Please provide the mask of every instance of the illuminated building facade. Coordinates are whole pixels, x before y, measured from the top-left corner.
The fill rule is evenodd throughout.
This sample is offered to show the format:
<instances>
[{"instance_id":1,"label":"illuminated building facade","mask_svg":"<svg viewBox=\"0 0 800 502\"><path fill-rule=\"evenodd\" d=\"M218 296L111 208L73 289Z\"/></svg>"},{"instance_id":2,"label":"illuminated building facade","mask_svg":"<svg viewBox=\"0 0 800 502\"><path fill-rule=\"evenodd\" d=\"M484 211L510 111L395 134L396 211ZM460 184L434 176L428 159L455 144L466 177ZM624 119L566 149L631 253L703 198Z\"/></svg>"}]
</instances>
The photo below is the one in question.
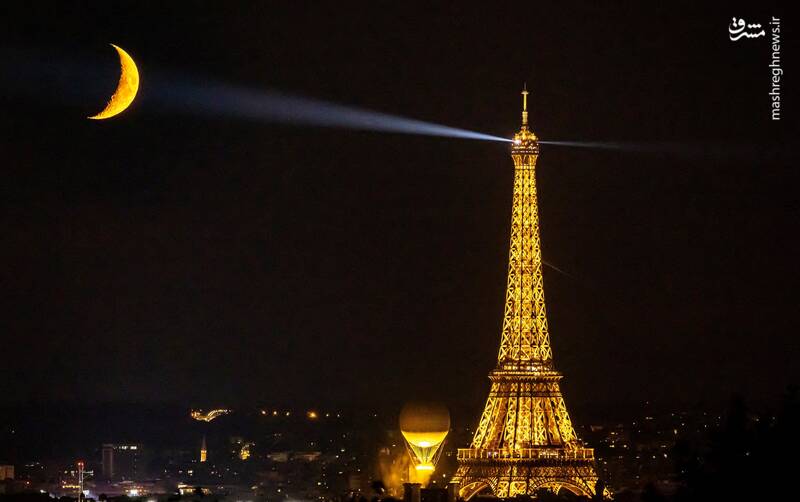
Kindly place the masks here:
<instances>
[{"instance_id":1,"label":"illuminated building facade","mask_svg":"<svg viewBox=\"0 0 800 502\"><path fill-rule=\"evenodd\" d=\"M202 464L203 463L207 461L207 451L206 438L204 435L203 437L200 450L199 460Z\"/></svg>"},{"instance_id":2,"label":"illuminated building facade","mask_svg":"<svg viewBox=\"0 0 800 502\"><path fill-rule=\"evenodd\" d=\"M3 481L7 479L13 480L15 475L15 470L13 465L0 465L0 481Z\"/></svg>"},{"instance_id":3,"label":"illuminated building facade","mask_svg":"<svg viewBox=\"0 0 800 502\"><path fill-rule=\"evenodd\" d=\"M200 410L191 410L190 415L193 419L199 421L210 422L219 417L227 414L231 411L227 409L214 409L207 412Z\"/></svg>"},{"instance_id":4,"label":"illuminated building facade","mask_svg":"<svg viewBox=\"0 0 800 502\"><path fill-rule=\"evenodd\" d=\"M503 498L526 494L533 495L542 488L558 493L563 488L579 495L594 495L596 478L593 449L583 447L572 426L559 385L562 376L554 368L545 309L535 174L535 167L539 152L538 137L528 128L527 91L523 90L522 128L514 137L511 152L515 171L508 276L503 326L497 366L489 375L491 383L490 393L470 448L458 450L458 469L451 482L460 484L460 496L467 499L488 488L498 497Z\"/></svg>"}]
</instances>

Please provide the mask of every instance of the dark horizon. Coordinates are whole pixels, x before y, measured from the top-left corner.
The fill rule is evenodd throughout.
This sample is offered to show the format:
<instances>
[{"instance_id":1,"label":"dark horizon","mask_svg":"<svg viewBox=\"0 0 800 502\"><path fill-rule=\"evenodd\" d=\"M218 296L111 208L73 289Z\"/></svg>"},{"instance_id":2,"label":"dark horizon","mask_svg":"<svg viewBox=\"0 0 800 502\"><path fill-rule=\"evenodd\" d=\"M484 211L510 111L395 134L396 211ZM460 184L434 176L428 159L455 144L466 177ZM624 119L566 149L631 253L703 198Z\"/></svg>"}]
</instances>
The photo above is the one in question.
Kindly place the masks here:
<instances>
[{"instance_id":1,"label":"dark horizon","mask_svg":"<svg viewBox=\"0 0 800 502\"><path fill-rule=\"evenodd\" d=\"M279 402L268 405L233 408L231 412L209 423L192 420L186 406L177 404L105 403L59 403L59 404L0 406L0 421L6 428L0 432L0 463L10 462L24 464L34 461L43 461L49 465L68 465L78 457L97 462L96 455L103 443L138 443L155 452L195 445L205 435L219 439L239 435L263 441L270 431L305 427L309 425L304 413L310 409L320 413L322 429L332 427L367 436L378 431L392 431L398 428L399 408L363 405L358 407L281 406ZM597 408L570 405L570 413L583 437L595 426L610 430L619 425L630 430L650 416L660 423L674 415L681 415L686 422L717 423L716 417L726 418L738 401L735 396L725 402L676 407L670 403L632 403L625 407L602 405ZM463 446L461 442L474 429L475 419L482 407L483 403L470 409L450 409L452 434L446 449L454 450ZM766 407L743 401L748 412L754 416L773 416L782 410L782 404L775 402ZM277 409L293 412L291 417L262 415L261 410ZM681 440L691 436L691 431L682 431Z\"/></svg>"},{"instance_id":2,"label":"dark horizon","mask_svg":"<svg viewBox=\"0 0 800 502\"><path fill-rule=\"evenodd\" d=\"M736 392L755 402L772 402L800 378L796 319L798 182L789 103L780 122L769 120L766 41L730 42L726 28L732 15L759 19L784 15L782 5L763 3L740 10L680 3L654 7L573 5L487 9L380 5L349 10L331 3L308 8L243 3L234 8L178 2L153 8L134 3L60 5L34 2L14 7L3 48L76 59L107 60L109 84L78 98L60 94L61 81L31 82L22 93L13 67L0 70L3 165L1 267L4 404L125 402L209 406L218 403L400 403L413 398L439 399L461 409L481 409L497 357L507 266L513 168L506 143L271 125L170 113L158 106L147 76L161 72L289 93L506 137L519 127L521 83L529 83L532 127L542 140L685 144L686 150L614 151L543 145L537 168L543 259L566 273L543 269L555 367L565 375L562 386L569 409L616 403L720 403ZM106 122L87 121L112 91L116 62L108 42L123 46L141 66L141 92L127 113Z\"/></svg>"}]
</instances>

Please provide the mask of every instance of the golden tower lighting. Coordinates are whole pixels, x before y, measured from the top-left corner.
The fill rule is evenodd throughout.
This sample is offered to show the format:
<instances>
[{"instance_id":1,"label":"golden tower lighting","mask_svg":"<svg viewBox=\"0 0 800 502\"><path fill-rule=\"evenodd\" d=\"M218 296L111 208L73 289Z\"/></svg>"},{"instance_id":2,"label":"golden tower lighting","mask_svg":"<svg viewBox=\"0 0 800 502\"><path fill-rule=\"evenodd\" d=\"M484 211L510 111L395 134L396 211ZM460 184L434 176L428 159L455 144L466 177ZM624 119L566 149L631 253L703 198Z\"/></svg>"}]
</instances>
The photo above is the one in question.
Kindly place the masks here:
<instances>
[{"instance_id":1,"label":"golden tower lighting","mask_svg":"<svg viewBox=\"0 0 800 502\"><path fill-rule=\"evenodd\" d=\"M593 449L583 447L572 426L559 385L562 375L556 371L553 363L544 299L535 171L539 150L538 137L528 128L527 89L523 89L522 128L515 134L511 149L511 155L515 167L508 275L500 348L496 368L488 374L492 386L470 448L458 450L458 469L451 482L460 484L460 497L467 499L487 488L497 497L505 498L523 494L534 495L539 489L548 489L557 493L564 488L578 495L593 496L597 480Z\"/></svg>"}]
</instances>

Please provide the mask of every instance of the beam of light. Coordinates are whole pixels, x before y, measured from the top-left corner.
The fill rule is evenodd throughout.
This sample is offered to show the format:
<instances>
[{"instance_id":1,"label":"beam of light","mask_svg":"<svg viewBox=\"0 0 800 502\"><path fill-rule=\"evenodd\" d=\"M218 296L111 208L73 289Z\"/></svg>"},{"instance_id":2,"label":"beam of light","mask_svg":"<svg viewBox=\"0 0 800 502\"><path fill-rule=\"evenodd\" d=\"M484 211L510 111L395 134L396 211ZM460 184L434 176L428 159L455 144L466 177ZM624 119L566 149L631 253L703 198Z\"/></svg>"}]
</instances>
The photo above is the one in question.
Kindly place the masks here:
<instances>
[{"instance_id":1,"label":"beam of light","mask_svg":"<svg viewBox=\"0 0 800 502\"><path fill-rule=\"evenodd\" d=\"M542 260L542 263L546 266L559 273L574 280L577 280L577 278L571 274L565 271L553 264L545 260Z\"/></svg>"},{"instance_id":2,"label":"beam of light","mask_svg":"<svg viewBox=\"0 0 800 502\"><path fill-rule=\"evenodd\" d=\"M137 100L144 112L172 111L201 116L239 119L278 124L334 128L503 142L512 142L509 138L393 115L265 89L246 88L206 79L190 78L150 70L140 61L141 83ZM103 64L93 60L58 56L49 51L5 47L0 49L0 59L7 63L0 66L0 89L32 95L42 100L48 99L79 104L98 92L105 92Z\"/></svg>"},{"instance_id":3,"label":"beam of light","mask_svg":"<svg viewBox=\"0 0 800 502\"><path fill-rule=\"evenodd\" d=\"M696 150L699 146L682 143L668 142L613 142L591 141L560 141L540 140L539 144L569 147L586 148L608 150L614 150L634 152L676 152L683 151L690 152Z\"/></svg>"},{"instance_id":4,"label":"beam of light","mask_svg":"<svg viewBox=\"0 0 800 502\"><path fill-rule=\"evenodd\" d=\"M464 129L282 93L272 90L259 90L205 80L193 80L143 69L141 86L138 99L144 112L172 111L201 116L228 118L289 125L325 127L404 134L447 137L510 143L512 139ZM6 64L0 66L0 92L26 94L38 101L59 101L82 105L107 95L109 78L103 70L103 64L93 60L55 55L50 51L5 47L0 49L0 57ZM649 154L663 154L686 158L703 158L752 160L796 158L796 154L787 153L783 145L758 146L740 143L713 143L551 140L539 139L540 145Z\"/></svg>"},{"instance_id":5,"label":"beam of light","mask_svg":"<svg viewBox=\"0 0 800 502\"><path fill-rule=\"evenodd\" d=\"M623 143L599 142L569 141L555 141L541 140L540 138L539 143L546 145L563 146L572 147L587 148L610 149L618 149L622 147Z\"/></svg>"},{"instance_id":6,"label":"beam of light","mask_svg":"<svg viewBox=\"0 0 800 502\"><path fill-rule=\"evenodd\" d=\"M751 160L786 157L786 153L780 145L758 145L739 142L726 142L708 141L704 142L648 141L639 142L623 141L569 141L539 140L540 144L558 147L580 148L643 154L667 155L687 159L696 159L701 158L723 160L737 159L742 160Z\"/></svg>"},{"instance_id":7,"label":"beam of light","mask_svg":"<svg viewBox=\"0 0 800 502\"><path fill-rule=\"evenodd\" d=\"M328 102L320 100L266 90L256 90L216 83L193 83L165 80L153 84L152 98L158 100L161 106L187 113L211 116L231 117L268 123L336 128L393 133L457 138L490 141L511 142L511 139L463 129Z\"/></svg>"}]
</instances>

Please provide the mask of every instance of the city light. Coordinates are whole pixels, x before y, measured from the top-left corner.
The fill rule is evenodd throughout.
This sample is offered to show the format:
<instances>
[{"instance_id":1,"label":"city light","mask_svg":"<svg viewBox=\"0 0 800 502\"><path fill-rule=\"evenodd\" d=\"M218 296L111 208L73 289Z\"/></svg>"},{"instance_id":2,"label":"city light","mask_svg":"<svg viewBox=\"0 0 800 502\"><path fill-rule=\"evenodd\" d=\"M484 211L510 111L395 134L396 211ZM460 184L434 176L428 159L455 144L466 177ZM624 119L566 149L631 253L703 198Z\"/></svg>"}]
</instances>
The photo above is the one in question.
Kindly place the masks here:
<instances>
[{"instance_id":1,"label":"city light","mask_svg":"<svg viewBox=\"0 0 800 502\"><path fill-rule=\"evenodd\" d=\"M231 410L225 409L214 409L207 412L200 410L191 410L190 415L192 418L198 421L210 422L219 417L223 415L227 414L231 412Z\"/></svg>"}]
</instances>

